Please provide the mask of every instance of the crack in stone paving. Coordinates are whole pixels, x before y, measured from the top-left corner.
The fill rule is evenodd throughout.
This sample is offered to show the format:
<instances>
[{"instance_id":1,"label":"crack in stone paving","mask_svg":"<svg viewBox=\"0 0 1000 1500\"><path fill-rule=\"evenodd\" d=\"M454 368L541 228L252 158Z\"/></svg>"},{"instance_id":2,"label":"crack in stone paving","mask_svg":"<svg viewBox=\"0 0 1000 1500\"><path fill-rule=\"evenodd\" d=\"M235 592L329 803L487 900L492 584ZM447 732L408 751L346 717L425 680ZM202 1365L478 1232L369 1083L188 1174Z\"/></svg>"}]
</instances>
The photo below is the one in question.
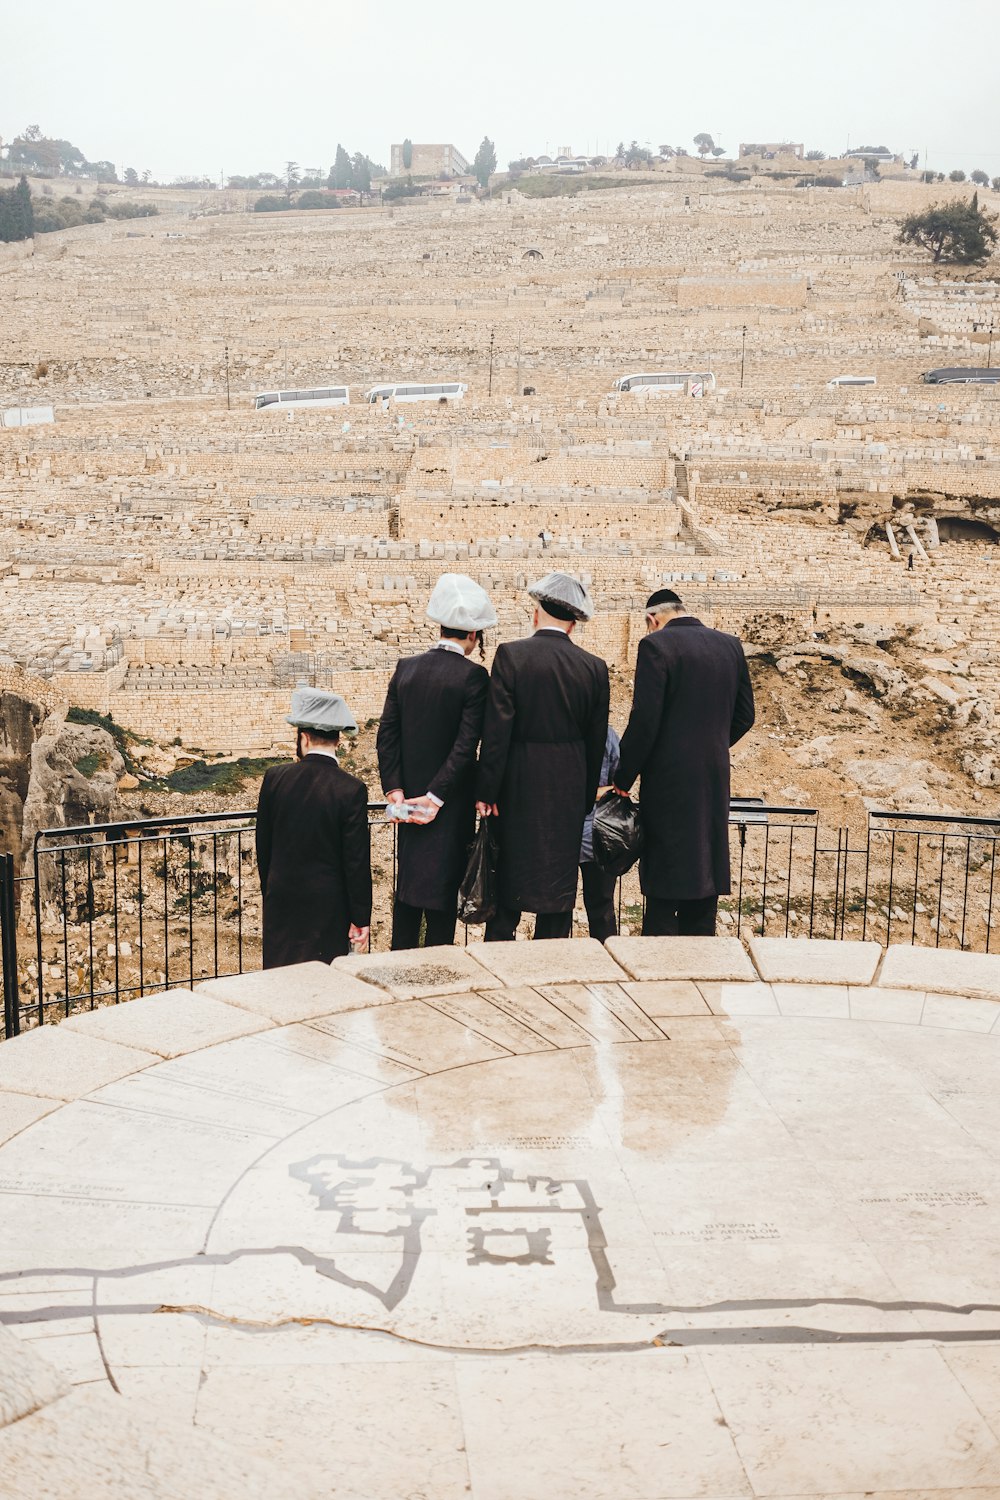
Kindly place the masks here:
<instances>
[{"instance_id":1,"label":"crack in stone paving","mask_svg":"<svg viewBox=\"0 0 1000 1500\"><path fill-rule=\"evenodd\" d=\"M653 1348L722 1344L790 1344L946 1342L1000 1342L1000 1329L837 1330L798 1325L713 1326L700 1328L669 1327L643 1339L580 1342L479 1345L450 1344L408 1335L392 1328L341 1321L321 1315L293 1315L269 1321L223 1314L200 1304L98 1304L96 1293L98 1280L125 1280L162 1271L231 1265L242 1259L289 1255L328 1278L334 1263L299 1246L255 1247L116 1268L59 1267L0 1273L0 1283L40 1277L92 1278L95 1290L91 1302L77 1306L55 1305L17 1311L0 1310L0 1325L29 1325L86 1317L96 1321L102 1317L175 1315L188 1316L210 1325L236 1328L251 1334L314 1326L361 1333L456 1355L495 1355L533 1352L548 1353L640 1352ZM827 1307L868 1309L888 1314L924 1311L964 1318L974 1313L1000 1313L1000 1304L983 1302L956 1304L926 1300L880 1300L853 1296L796 1298L728 1299L705 1304L615 1303L611 1295L615 1282L611 1275L610 1285L598 1286L599 1311L632 1315L704 1315Z\"/></svg>"}]
</instances>

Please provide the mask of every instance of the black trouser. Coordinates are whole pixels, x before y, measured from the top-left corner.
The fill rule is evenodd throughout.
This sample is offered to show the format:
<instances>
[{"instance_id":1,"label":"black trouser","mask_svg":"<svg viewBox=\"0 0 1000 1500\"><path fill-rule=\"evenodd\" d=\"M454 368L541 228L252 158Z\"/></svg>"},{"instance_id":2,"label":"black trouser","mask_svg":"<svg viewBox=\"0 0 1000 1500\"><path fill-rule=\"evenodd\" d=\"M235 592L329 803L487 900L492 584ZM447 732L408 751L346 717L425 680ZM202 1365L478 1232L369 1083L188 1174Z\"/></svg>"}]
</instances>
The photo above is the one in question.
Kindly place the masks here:
<instances>
[{"instance_id":1,"label":"black trouser","mask_svg":"<svg viewBox=\"0 0 1000 1500\"><path fill-rule=\"evenodd\" d=\"M567 938L571 937L573 913L571 909L561 912L536 914L534 939L552 939ZM485 942L513 941L521 918L521 911L500 905L494 917L486 925Z\"/></svg>"},{"instance_id":2,"label":"black trouser","mask_svg":"<svg viewBox=\"0 0 1000 1500\"><path fill-rule=\"evenodd\" d=\"M585 862L581 866L583 897L588 919L590 937L604 943L609 937L617 935L618 930L615 908L615 895L618 877L604 870L595 862Z\"/></svg>"},{"instance_id":3,"label":"black trouser","mask_svg":"<svg viewBox=\"0 0 1000 1500\"><path fill-rule=\"evenodd\" d=\"M392 947L393 951L418 948L422 917L426 919L425 947L451 946L454 942L457 917L457 903L445 911L423 908L407 904L397 898L393 907Z\"/></svg>"},{"instance_id":4,"label":"black trouser","mask_svg":"<svg viewBox=\"0 0 1000 1500\"><path fill-rule=\"evenodd\" d=\"M644 936L689 935L715 936L718 896L711 896L695 900L647 897L642 931Z\"/></svg>"}]
</instances>

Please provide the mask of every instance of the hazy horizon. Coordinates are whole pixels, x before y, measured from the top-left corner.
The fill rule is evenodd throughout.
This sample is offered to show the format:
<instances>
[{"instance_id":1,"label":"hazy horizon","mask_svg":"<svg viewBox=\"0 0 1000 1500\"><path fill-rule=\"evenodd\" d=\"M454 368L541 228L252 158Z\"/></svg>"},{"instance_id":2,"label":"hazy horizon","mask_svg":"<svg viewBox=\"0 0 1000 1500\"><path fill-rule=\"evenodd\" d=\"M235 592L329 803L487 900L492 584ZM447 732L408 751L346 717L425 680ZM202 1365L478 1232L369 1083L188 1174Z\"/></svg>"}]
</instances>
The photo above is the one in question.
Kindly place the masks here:
<instances>
[{"instance_id":1,"label":"hazy horizon","mask_svg":"<svg viewBox=\"0 0 1000 1500\"><path fill-rule=\"evenodd\" d=\"M933 0L910 0L902 22L898 0L843 0L829 12L829 37L820 14L792 0L719 1L712 11L672 10L658 0L639 0L613 16L594 0L556 1L544 8L514 0L484 16L453 0L428 0L422 8L392 0L371 9L301 0L292 19L271 0L174 0L169 23L123 0L97 0L84 8L67 0L49 0L41 25L35 12L7 9L0 73L0 136L5 144L30 124L79 146L90 160L105 158L159 179L280 172L286 159L328 171L338 142L388 166L392 141L450 142L471 160L484 134L495 140L498 161L570 147L577 152L610 154L619 140L693 148L693 134L705 130L732 155L741 140L794 140L834 156L850 145L883 144L937 170L978 168L1000 176L1000 146L989 78L974 60L995 55L1000 38L1000 7L995 0L953 0L946 29Z\"/></svg>"}]
</instances>

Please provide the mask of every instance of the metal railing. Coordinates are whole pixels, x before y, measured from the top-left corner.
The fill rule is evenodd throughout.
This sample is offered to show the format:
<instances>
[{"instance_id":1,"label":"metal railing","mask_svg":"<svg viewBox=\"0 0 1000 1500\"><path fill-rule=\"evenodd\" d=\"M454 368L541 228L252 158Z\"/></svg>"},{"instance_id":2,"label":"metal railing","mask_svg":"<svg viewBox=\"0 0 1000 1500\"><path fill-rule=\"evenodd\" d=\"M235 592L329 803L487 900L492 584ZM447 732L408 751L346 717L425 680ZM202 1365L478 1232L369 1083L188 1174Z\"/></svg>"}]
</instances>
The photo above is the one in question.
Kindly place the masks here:
<instances>
[{"instance_id":1,"label":"metal railing","mask_svg":"<svg viewBox=\"0 0 1000 1500\"><path fill-rule=\"evenodd\" d=\"M45 830L35 837L29 873L19 873L12 855L0 855L0 951L3 985L3 1037L73 1012L259 967L262 916L254 840L255 812L244 810ZM730 816L733 893L720 899L720 931L753 935L870 939L992 951L1000 897L997 863L1000 819L874 811L862 832L841 827L833 839L821 840L817 809L767 804L760 799L733 797ZM370 802L374 890L373 947L388 947L396 872L396 826L384 820L384 802ZM618 883L618 920L634 933L641 930L643 907L638 872L635 868ZM458 942L469 941L469 931L459 928Z\"/></svg>"}]
</instances>

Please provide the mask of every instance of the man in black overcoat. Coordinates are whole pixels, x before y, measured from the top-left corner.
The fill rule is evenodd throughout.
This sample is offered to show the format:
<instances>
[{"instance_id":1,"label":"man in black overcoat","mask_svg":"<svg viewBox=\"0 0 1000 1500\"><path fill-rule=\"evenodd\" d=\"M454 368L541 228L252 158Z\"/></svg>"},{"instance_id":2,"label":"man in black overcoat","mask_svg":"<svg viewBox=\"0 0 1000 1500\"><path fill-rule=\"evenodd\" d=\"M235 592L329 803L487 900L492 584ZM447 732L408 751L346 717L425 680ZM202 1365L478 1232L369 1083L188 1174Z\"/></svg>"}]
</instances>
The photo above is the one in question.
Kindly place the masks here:
<instances>
[{"instance_id":1,"label":"man in black overcoat","mask_svg":"<svg viewBox=\"0 0 1000 1500\"><path fill-rule=\"evenodd\" d=\"M615 787L626 793L641 775L640 806L645 842L639 875L646 904L643 935L710 935L715 933L718 895L730 893L729 818L730 796L730 746L740 740L755 722L753 693L742 643L735 637L710 628L685 612L679 596L667 588L653 593L646 605L647 636L639 644L632 711L622 742Z\"/></svg>"},{"instance_id":2,"label":"man in black overcoat","mask_svg":"<svg viewBox=\"0 0 1000 1500\"><path fill-rule=\"evenodd\" d=\"M533 636L498 647L492 669L477 784L478 810L484 815L498 814L500 907L486 929L486 941L513 940L523 910L536 913L535 938L561 938L571 936L583 823L598 791L608 723L609 681L606 662L576 646L570 637L576 623L593 617L593 606L584 587L568 575L552 572L528 590L535 601Z\"/></svg>"},{"instance_id":3,"label":"man in black overcoat","mask_svg":"<svg viewBox=\"0 0 1000 1500\"><path fill-rule=\"evenodd\" d=\"M426 612L441 628L441 638L431 650L399 662L390 682L376 742L380 776L386 800L418 809L419 818L398 824L397 871L392 940L393 950L417 948L422 919L425 923L425 947L454 943L458 895L475 829L475 769L489 682L485 667L468 659L478 643L482 651L482 631L498 621L486 592L467 575L443 574L434 589Z\"/></svg>"},{"instance_id":4,"label":"man in black overcoat","mask_svg":"<svg viewBox=\"0 0 1000 1500\"><path fill-rule=\"evenodd\" d=\"M326 963L368 942L371 917L372 887L366 786L337 765L336 752L341 732L358 728L343 699L335 694L300 686L293 694L291 712L286 720L297 728L297 761L269 769L264 776L258 802L256 829L257 859L263 897L263 965L265 969L314 960Z\"/></svg>"}]
</instances>

